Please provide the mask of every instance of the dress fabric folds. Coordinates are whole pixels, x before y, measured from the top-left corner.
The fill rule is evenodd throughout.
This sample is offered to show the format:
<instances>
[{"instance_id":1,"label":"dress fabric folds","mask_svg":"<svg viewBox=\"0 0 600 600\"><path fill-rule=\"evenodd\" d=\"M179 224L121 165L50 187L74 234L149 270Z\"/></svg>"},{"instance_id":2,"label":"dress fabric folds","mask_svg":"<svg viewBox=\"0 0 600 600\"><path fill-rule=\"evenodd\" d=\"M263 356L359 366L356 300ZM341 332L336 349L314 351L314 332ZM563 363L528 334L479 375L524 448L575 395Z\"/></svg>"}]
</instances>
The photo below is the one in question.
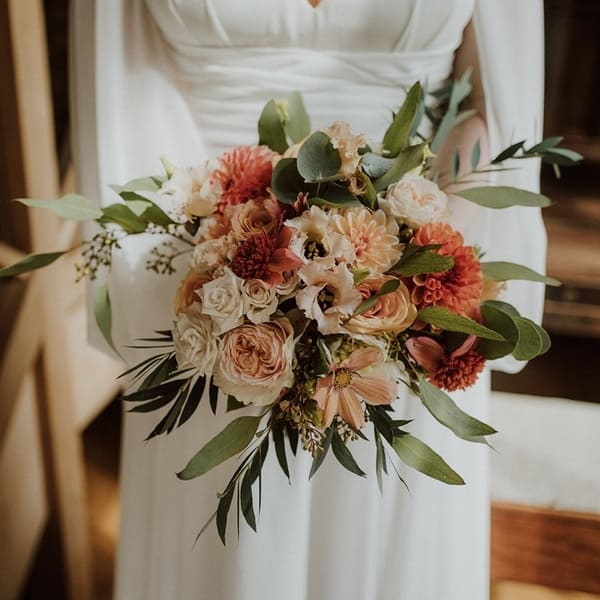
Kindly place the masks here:
<instances>
[{"instance_id":1,"label":"dress fabric folds","mask_svg":"<svg viewBox=\"0 0 600 600\"><path fill-rule=\"evenodd\" d=\"M542 125L542 8L539 0L415 0L401 1L323 0L315 10L306 0L102 0L76 0L73 4L73 113L78 179L82 193L105 204L116 201L107 186L160 171L160 155L179 165L196 164L235 145L256 143L256 121L265 102L295 90L302 91L314 127L326 126L334 120L347 120L355 131L379 139L409 85L419 78L434 89L448 79L465 24L472 18L477 36L492 154L511 143L513 134L537 140ZM125 414L121 476L122 511L115 595L117 600L280 600L485 600L488 596L489 519L488 449L459 440L430 417L415 397L406 394L396 402L399 416L415 419L410 430L438 451L466 479L466 487L449 487L403 468L401 472L411 492L394 476L386 478L381 496L374 476L363 479L344 471L332 458L309 483L310 456L297 455L289 484L271 453L265 462L261 513L256 534L241 522L238 542L234 517L227 546L223 548L213 527L194 544L195 536L216 506L216 492L222 490L231 471L231 463L188 483L174 477L201 445L228 422L223 414L213 417L205 401L189 422L169 436L144 443L157 415ZM115 344L122 347L170 324L170 308L177 280L145 272L143 254L154 240L142 237L128 241L115 259L109 285L112 300ZM545 233L537 209L476 212L472 222L463 223L468 241L486 248L489 256L545 268ZM488 411L489 372L484 373L474 388L453 396L468 412L485 419ZM539 321L542 299L540 290L525 283L510 286L507 295L523 314ZM521 170L498 173L493 183L537 189L539 165L531 163ZM374 475L374 451L359 441L352 449L361 467ZM140 359L134 350L122 348L129 363ZM97 346L104 346L92 324L89 335ZM514 371L519 365L507 360L497 367Z\"/></svg>"}]
</instances>

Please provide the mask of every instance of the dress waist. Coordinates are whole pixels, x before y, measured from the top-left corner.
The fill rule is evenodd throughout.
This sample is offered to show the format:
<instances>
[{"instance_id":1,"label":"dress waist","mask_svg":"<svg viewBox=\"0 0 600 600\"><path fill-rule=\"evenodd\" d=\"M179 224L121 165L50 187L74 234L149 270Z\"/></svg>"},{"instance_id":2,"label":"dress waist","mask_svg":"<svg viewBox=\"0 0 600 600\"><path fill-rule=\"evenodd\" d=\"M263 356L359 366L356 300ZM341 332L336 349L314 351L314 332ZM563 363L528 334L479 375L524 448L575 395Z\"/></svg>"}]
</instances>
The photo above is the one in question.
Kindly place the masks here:
<instances>
[{"instance_id":1,"label":"dress waist","mask_svg":"<svg viewBox=\"0 0 600 600\"><path fill-rule=\"evenodd\" d=\"M262 107L271 98L283 98L293 89L301 92L315 128L327 126L336 120L348 121L355 131L365 133L375 141L380 139L391 118L391 112L397 110L409 86L419 79L431 89L439 87L448 77L452 69L453 51L442 49L426 52L392 52L316 51L304 48L228 47L170 46L174 77L186 100L207 150L212 155L237 145L257 142L256 125Z\"/></svg>"}]
</instances>

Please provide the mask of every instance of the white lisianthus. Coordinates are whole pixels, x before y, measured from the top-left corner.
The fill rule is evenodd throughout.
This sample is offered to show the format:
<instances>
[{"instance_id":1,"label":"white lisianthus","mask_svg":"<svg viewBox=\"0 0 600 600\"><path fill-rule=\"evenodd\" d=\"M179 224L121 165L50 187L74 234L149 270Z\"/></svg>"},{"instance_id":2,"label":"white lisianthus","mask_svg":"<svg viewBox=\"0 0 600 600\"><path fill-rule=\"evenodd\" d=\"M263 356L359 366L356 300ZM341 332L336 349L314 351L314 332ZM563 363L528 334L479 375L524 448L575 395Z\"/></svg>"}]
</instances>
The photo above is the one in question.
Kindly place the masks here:
<instances>
[{"instance_id":1,"label":"white lisianthus","mask_svg":"<svg viewBox=\"0 0 600 600\"><path fill-rule=\"evenodd\" d=\"M352 132L348 123L341 121L336 121L330 126L322 130L330 137L333 147L339 151L341 162L340 172L342 176L348 179L356 173L360 161L360 157L358 150L366 146L368 141L365 135L357 135Z\"/></svg>"},{"instance_id":2,"label":"white lisianthus","mask_svg":"<svg viewBox=\"0 0 600 600\"><path fill-rule=\"evenodd\" d=\"M294 228L296 232L289 249L297 256L301 257L306 264L310 261L326 263L332 266L337 262L352 264L356 259L354 247L343 235L331 229L331 222L334 212L324 210L316 206L312 206L298 217L286 221L286 225Z\"/></svg>"},{"instance_id":3,"label":"white lisianthus","mask_svg":"<svg viewBox=\"0 0 600 600\"><path fill-rule=\"evenodd\" d=\"M284 388L291 387L294 381L293 365L294 357L294 342L293 327L287 319L283 318L271 322L258 324L247 323L228 332L223 339L220 358L215 369L214 381L223 392L231 395L241 402L261 406L269 405L277 399Z\"/></svg>"},{"instance_id":4,"label":"white lisianthus","mask_svg":"<svg viewBox=\"0 0 600 600\"><path fill-rule=\"evenodd\" d=\"M312 262L299 269L299 275L306 285L296 296L296 304L304 313L307 318L316 320L319 332L325 335L340 333L342 329L342 322L349 317L362 301L362 296L354 287L353 276L346 265L336 265L330 269L321 264Z\"/></svg>"},{"instance_id":5,"label":"white lisianthus","mask_svg":"<svg viewBox=\"0 0 600 600\"><path fill-rule=\"evenodd\" d=\"M218 339L214 333L212 320L206 315L202 314L200 303L196 301L177 317L173 327L173 340L175 348L176 357L179 367L194 367L201 375L212 375L218 352Z\"/></svg>"},{"instance_id":6,"label":"white lisianthus","mask_svg":"<svg viewBox=\"0 0 600 600\"><path fill-rule=\"evenodd\" d=\"M277 309L278 303L277 294L275 288L258 279L251 279L243 282L242 289L247 319L256 324L268 321L270 317Z\"/></svg>"},{"instance_id":7,"label":"white lisianthus","mask_svg":"<svg viewBox=\"0 0 600 600\"><path fill-rule=\"evenodd\" d=\"M213 214L216 210L222 191L220 184L212 180L211 176L215 165L210 161L206 161L197 167L178 167L174 168L171 178L164 183L159 193L169 213L179 220L184 219L190 219L194 217L205 217Z\"/></svg>"},{"instance_id":8,"label":"white lisianthus","mask_svg":"<svg viewBox=\"0 0 600 600\"><path fill-rule=\"evenodd\" d=\"M229 268L223 269L223 275L203 285L201 289L202 313L210 316L215 325L216 333L222 334L242 324L244 320L244 303L241 288L244 281L235 275Z\"/></svg>"},{"instance_id":9,"label":"white lisianthus","mask_svg":"<svg viewBox=\"0 0 600 600\"><path fill-rule=\"evenodd\" d=\"M410 227L417 228L429 222L444 220L448 215L448 200L446 194L433 182L419 175L407 175L402 179L389 187L387 191L378 195L379 207L387 214L391 216L399 223L404 223Z\"/></svg>"}]
</instances>

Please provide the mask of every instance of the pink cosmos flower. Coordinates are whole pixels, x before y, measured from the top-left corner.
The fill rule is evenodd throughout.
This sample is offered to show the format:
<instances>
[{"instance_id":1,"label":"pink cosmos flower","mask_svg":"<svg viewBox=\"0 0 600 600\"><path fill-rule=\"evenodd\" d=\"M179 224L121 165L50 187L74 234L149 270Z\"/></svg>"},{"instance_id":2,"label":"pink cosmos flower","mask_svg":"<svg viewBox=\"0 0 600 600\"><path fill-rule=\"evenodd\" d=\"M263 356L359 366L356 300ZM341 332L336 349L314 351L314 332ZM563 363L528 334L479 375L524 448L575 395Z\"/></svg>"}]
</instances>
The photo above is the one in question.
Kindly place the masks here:
<instances>
[{"instance_id":1,"label":"pink cosmos flower","mask_svg":"<svg viewBox=\"0 0 600 600\"><path fill-rule=\"evenodd\" d=\"M381 352L374 348L361 348L356 350L347 358L336 364L330 365L330 374L318 380L314 397L324 414L324 423L327 428L332 423L334 416L338 415L357 430L364 426L365 418L361 400L372 405L390 405L396 396L396 383L366 374L361 374L361 371L372 365L381 361L382 357Z\"/></svg>"}]
</instances>

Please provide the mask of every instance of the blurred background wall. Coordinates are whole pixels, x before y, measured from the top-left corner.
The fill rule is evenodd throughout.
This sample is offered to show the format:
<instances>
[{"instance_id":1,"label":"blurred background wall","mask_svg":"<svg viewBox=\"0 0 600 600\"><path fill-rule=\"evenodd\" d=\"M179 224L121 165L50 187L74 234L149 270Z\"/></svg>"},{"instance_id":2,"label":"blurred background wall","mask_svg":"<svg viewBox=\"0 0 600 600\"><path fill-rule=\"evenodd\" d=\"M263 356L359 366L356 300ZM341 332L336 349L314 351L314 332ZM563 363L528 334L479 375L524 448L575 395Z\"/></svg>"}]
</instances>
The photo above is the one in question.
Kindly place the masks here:
<instances>
[{"instance_id":1,"label":"blurred background wall","mask_svg":"<svg viewBox=\"0 0 600 600\"><path fill-rule=\"evenodd\" d=\"M600 410L597 375L600 369L600 113L596 103L600 93L600 2L596 0L546 0L546 135L565 134L565 144L586 156L583 167L564 171L560 181L544 168L542 187L557 202L545 212L549 238L548 272L564 282L563 287L547 289L545 324L553 336L553 349L516 376L494 374L493 424L500 430L492 458L492 575L494 599L600 598ZM83 286L72 286L72 264L65 260L46 272L0 283L0 515L0 600L59 598L110 598L115 545L118 534L118 464L120 416L115 378L120 366L86 346ZM67 247L77 240L77 230L64 227L47 215L33 214L9 200L21 196L52 198L75 188L69 139L68 0L0 0L0 266L14 261L23 253Z\"/></svg>"}]
</instances>

